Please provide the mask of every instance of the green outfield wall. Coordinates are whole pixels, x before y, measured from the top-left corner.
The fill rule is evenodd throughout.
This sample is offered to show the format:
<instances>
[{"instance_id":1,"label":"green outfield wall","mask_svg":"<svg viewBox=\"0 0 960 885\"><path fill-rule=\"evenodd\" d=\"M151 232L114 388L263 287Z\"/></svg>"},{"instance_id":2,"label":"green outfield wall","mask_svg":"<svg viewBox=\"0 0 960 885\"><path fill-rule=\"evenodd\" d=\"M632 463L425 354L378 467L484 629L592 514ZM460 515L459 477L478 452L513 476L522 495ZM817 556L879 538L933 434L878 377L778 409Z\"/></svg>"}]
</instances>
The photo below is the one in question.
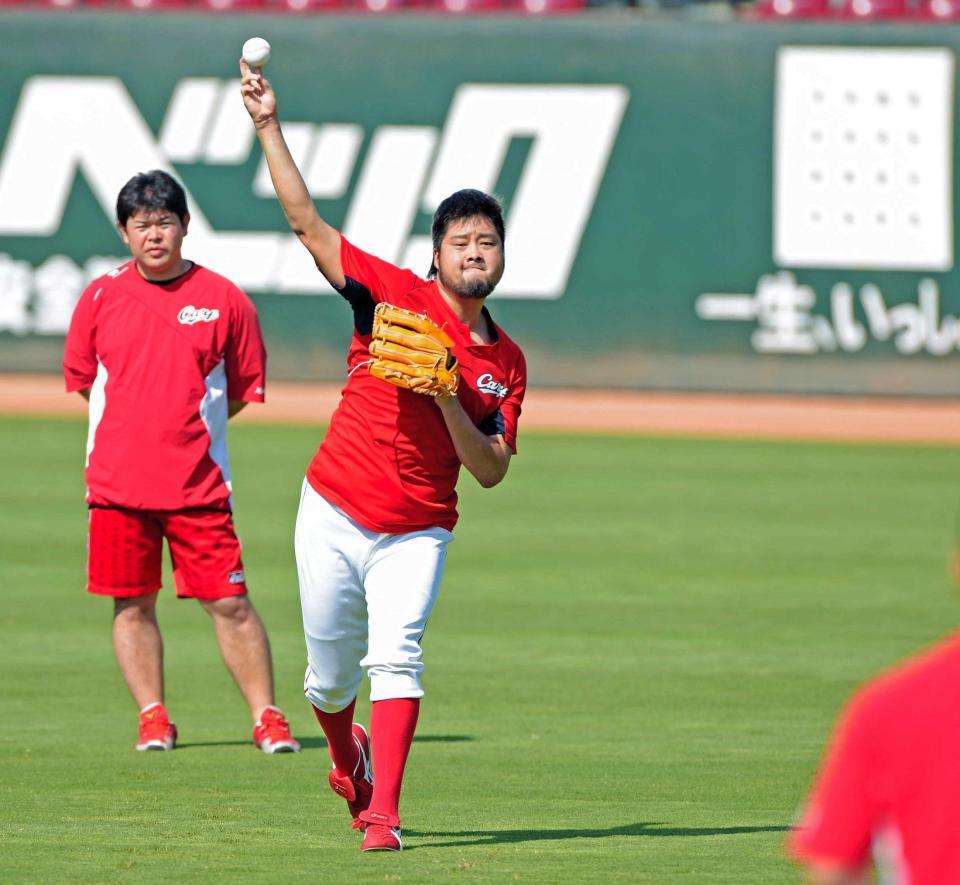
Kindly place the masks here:
<instances>
[{"instance_id":1,"label":"green outfield wall","mask_svg":"<svg viewBox=\"0 0 960 885\"><path fill-rule=\"evenodd\" d=\"M527 351L534 384L638 388L952 395L960 392L960 292L956 258L956 63L960 26L645 22L618 14L548 21L506 18L204 16L0 12L3 88L0 92L0 370L56 370L71 307L86 281L114 265L125 254L112 224L115 193L132 173L162 166L175 172L188 189L193 217L186 254L233 278L255 297L266 333L273 377L341 380L351 314L314 271L304 250L287 231L239 97L235 61L244 38L261 33L275 48L267 73L278 89L285 131L320 211L361 247L423 273L429 264L429 215L439 199L458 187L473 186L498 192L506 204L508 272L490 308Z\"/></svg>"}]
</instances>

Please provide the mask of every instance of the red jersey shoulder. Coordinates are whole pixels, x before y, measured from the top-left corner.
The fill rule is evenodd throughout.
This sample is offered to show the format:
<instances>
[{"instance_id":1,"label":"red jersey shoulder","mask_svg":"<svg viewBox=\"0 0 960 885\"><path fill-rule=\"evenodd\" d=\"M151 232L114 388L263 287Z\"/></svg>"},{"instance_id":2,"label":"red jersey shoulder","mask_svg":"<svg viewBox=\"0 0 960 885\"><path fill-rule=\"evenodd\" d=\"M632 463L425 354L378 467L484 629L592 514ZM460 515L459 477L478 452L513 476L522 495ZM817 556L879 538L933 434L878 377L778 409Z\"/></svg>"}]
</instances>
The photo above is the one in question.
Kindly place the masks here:
<instances>
[{"instance_id":1,"label":"red jersey shoulder","mask_svg":"<svg viewBox=\"0 0 960 885\"><path fill-rule=\"evenodd\" d=\"M396 300L392 302L396 306L429 316L435 322L442 327L448 323L446 313L439 301L440 297L436 282L432 280L424 280L418 279L416 285L402 293L398 293Z\"/></svg>"},{"instance_id":2,"label":"red jersey shoulder","mask_svg":"<svg viewBox=\"0 0 960 885\"><path fill-rule=\"evenodd\" d=\"M252 303L246 293L229 279L199 264L194 264L193 268L182 278L193 287L211 291L227 298Z\"/></svg>"},{"instance_id":3,"label":"red jersey shoulder","mask_svg":"<svg viewBox=\"0 0 960 885\"><path fill-rule=\"evenodd\" d=\"M399 267L361 250L341 235L341 262L344 275L365 287L374 301L387 301L401 307L404 298L409 296L415 290L429 284L411 270Z\"/></svg>"},{"instance_id":4,"label":"red jersey shoulder","mask_svg":"<svg viewBox=\"0 0 960 885\"><path fill-rule=\"evenodd\" d=\"M120 279L129 273L137 273L131 260L91 280L81 295L79 300L87 300L98 301L104 292L118 287Z\"/></svg>"},{"instance_id":5,"label":"red jersey shoulder","mask_svg":"<svg viewBox=\"0 0 960 885\"><path fill-rule=\"evenodd\" d=\"M890 715L901 717L904 711L914 706L920 707L925 704L925 696L932 691L950 690L960 676L960 633L946 639L900 662L874 678L857 692L853 704L864 717Z\"/></svg>"}]
</instances>

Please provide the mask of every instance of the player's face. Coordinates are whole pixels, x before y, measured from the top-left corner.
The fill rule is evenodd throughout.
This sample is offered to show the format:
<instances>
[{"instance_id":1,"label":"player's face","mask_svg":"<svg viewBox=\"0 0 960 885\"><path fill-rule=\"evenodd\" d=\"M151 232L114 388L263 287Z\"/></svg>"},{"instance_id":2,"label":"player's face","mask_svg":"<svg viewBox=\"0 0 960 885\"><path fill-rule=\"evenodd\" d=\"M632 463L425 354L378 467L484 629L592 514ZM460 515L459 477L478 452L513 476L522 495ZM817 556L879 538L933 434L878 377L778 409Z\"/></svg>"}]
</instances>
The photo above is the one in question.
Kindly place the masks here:
<instances>
[{"instance_id":1,"label":"player's face","mask_svg":"<svg viewBox=\"0 0 960 885\"><path fill-rule=\"evenodd\" d=\"M445 290L464 298L483 299L491 293L502 277L504 266L503 244L492 222L484 216L475 217L453 222L448 227L442 238L439 249L434 251L434 263L437 268L438 280Z\"/></svg>"},{"instance_id":2,"label":"player's face","mask_svg":"<svg viewBox=\"0 0 960 885\"><path fill-rule=\"evenodd\" d=\"M154 212L138 212L128 218L126 224L118 227L122 238L136 261L139 269L145 278L155 280L168 279L181 274L183 261L181 252L183 240L187 232L188 216L183 221L173 212L161 210Z\"/></svg>"}]
</instances>

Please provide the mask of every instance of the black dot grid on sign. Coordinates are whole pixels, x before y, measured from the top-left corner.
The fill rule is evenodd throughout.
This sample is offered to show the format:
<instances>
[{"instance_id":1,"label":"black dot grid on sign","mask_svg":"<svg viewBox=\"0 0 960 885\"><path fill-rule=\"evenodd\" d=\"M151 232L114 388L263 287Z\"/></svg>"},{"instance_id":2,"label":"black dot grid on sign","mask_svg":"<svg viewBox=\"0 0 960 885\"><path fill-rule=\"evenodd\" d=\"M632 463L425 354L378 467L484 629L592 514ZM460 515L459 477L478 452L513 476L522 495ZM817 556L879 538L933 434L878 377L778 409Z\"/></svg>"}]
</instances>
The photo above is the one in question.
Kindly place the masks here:
<instances>
[{"instance_id":1,"label":"black dot grid on sign","mask_svg":"<svg viewBox=\"0 0 960 885\"><path fill-rule=\"evenodd\" d=\"M781 218L794 219L801 224L781 224L776 234L778 248L812 265L835 260L840 251L845 259L866 266L941 260L943 238L928 237L933 230L940 235L943 219L927 205L934 181L941 177L941 166L951 161L945 145L941 145L940 130L928 127L927 117L940 107L929 107L942 90L925 72L914 69L921 59L871 59L863 46L864 59L818 57L819 47L808 60L799 55L783 68L783 92L778 101L800 98L783 119L777 134L792 169L782 165L777 173L780 198L775 208ZM872 69L880 61L884 69Z\"/></svg>"}]
</instances>

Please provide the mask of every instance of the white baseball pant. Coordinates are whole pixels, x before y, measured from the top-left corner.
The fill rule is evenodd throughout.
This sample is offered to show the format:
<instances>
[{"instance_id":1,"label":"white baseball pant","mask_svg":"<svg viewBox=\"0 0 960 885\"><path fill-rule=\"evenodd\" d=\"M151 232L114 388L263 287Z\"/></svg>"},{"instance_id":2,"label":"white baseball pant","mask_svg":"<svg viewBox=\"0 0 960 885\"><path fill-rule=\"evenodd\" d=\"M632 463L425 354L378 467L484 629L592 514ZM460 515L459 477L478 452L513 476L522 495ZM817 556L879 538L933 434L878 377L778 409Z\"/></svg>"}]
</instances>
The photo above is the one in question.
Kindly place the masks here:
<instances>
[{"instance_id":1,"label":"white baseball pant","mask_svg":"<svg viewBox=\"0 0 960 885\"><path fill-rule=\"evenodd\" d=\"M356 695L365 668L370 676L370 700L423 697L420 640L439 590L447 545L453 538L452 533L439 527L405 534L382 534L364 528L316 492L305 480L296 522L295 547L308 660L304 688L307 699L320 710L331 713L344 709Z\"/></svg>"}]
</instances>

